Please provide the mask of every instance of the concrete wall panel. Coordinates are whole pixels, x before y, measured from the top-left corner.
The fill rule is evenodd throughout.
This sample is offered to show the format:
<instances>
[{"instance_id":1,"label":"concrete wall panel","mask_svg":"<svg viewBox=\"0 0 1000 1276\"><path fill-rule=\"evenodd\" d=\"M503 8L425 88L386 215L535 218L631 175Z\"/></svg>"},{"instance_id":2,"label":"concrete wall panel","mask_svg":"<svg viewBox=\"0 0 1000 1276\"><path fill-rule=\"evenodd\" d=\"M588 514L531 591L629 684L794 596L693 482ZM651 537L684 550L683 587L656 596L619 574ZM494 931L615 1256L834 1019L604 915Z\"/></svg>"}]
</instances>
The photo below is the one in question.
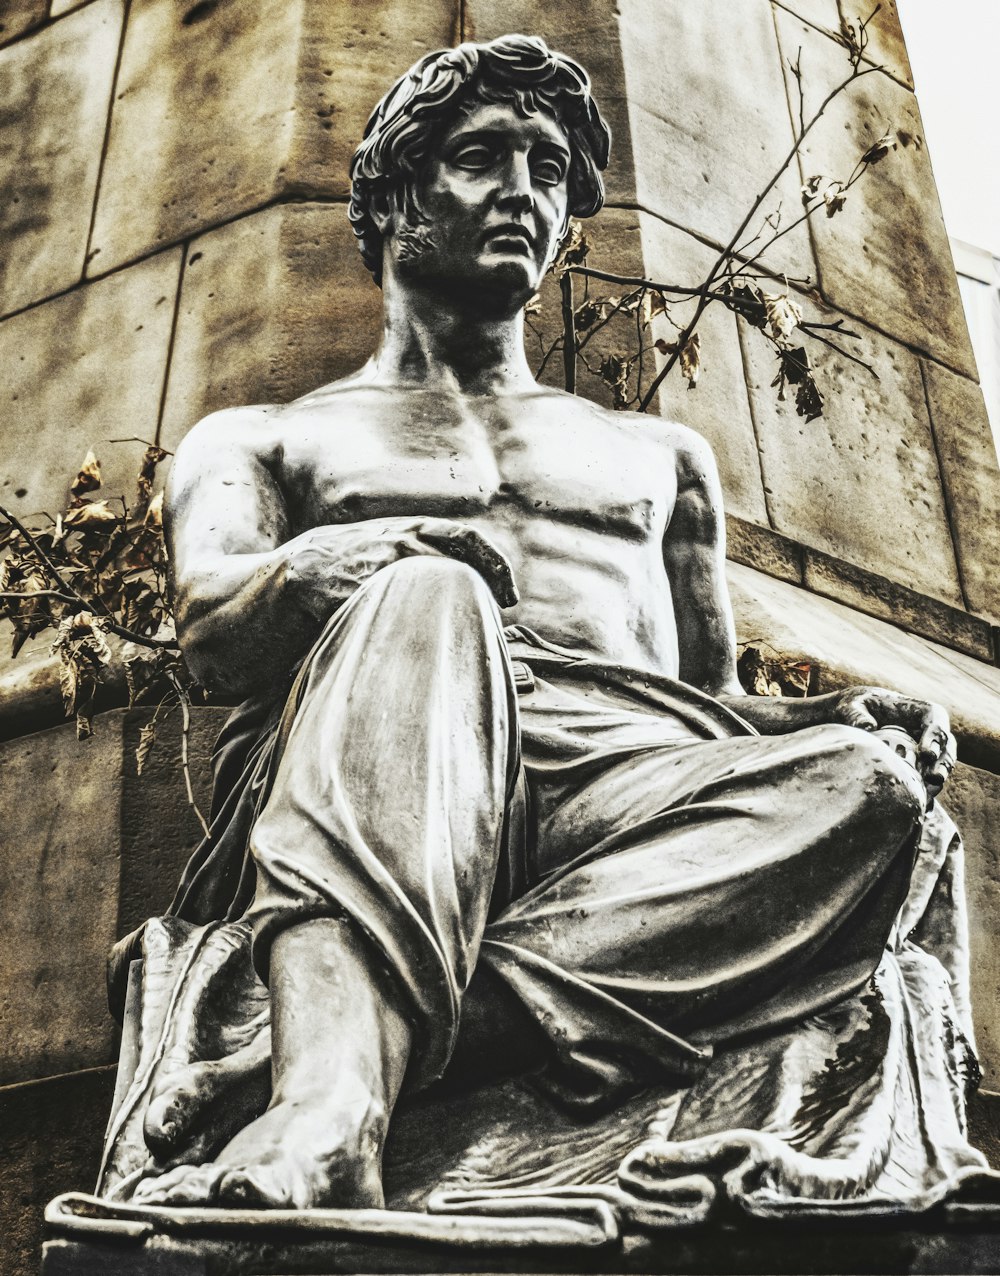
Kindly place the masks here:
<instances>
[{"instance_id":1,"label":"concrete wall panel","mask_svg":"<svg viewBox=\"0 0 1000 1276\"><path fill-rule=\"evenodd\" d=\"M121 31L123 0L97 0L89 6L0 52L0 188L4 193L0 205L0 314L8 314L76 284L82 276Z\"/></svg>"}]
</instances>

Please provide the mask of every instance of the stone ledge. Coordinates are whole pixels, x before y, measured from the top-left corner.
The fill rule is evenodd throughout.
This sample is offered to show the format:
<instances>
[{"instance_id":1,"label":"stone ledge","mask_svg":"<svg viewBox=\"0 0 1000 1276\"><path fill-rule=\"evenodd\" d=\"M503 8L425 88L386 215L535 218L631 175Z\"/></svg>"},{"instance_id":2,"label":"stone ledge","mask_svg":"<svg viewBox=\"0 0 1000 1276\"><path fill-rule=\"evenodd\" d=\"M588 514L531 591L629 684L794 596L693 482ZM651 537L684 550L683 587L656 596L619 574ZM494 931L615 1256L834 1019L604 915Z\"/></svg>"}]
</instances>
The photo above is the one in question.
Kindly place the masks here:
<instances>
[{"instance_id":1,"label":"stone ledge","mask_svg":"<svg viewBox=\"0 0 1000 1276\"><path fill-rule=\"evenodd\" d=\"M229 1220L217 1210L116 1208L89 1197L57 1198L45 1213L51 1239L44 1249L43 1276L144 1276L234 1276L247 1273L419 1272L790 1273L996 1272L1000 1250L1000 1207L943 1204L919 1213L839 1205L811 1211L813 1217L722 1218L688 1226L655 1225L649 1218L619 1219L582 1195L569 1214L559 1214L556 1202L539 1198L529 1215L419 1215L367 1210L304 1211L295 1216L257 1211L231 1211Z\"/></svg>"},{"instance_id":2,"label":"stone ledge","mask_svg":"<svg viewBox=\"0 0 1000 1276\"><path fill-rule=\"evenodd\" d=\"M780 580L804 587L809 592L844 604L860 612L991 665L998 663L996 628L989 621L897 583L868 570L812 548L782 534L728 514L726 518L728 559Z\"/></svg>"}]
</instances>

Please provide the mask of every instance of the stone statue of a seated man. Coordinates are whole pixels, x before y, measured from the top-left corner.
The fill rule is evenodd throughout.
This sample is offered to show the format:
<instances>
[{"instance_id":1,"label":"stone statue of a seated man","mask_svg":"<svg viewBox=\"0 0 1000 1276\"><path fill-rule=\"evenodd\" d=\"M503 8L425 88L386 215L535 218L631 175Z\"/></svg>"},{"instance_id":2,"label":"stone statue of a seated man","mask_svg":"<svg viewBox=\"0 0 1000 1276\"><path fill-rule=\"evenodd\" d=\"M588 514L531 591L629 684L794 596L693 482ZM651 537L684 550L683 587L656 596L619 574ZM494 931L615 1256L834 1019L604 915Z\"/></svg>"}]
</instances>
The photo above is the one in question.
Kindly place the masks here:
<instances>
[{"instance_id":1,"label":"stone statue of a seated man","mask_svg":"<svg viewBox=\"0 0 1000 1276\"><path fill-rule=\"evenodd\" d=\"M207 686L244 698L218 751L213 833L187 869L169 918L145 935L142 1051L131 1091L112 1123L102 1190L139 1203L301 1207L382 1205L383 1146L405 1104L449 1086L526 1075L551 1108L581 1125L639 1092L688 1097L632 1137L660 1179L707 1171L733 1129L755 1165L739 1190L828 1198L898 1188L903 1198L983 1160L965 1143L961 1091L971 1068L953 826L933 802L955 760L944 710L869 686L801 700L747 698L736 680L719 484L706 442L681 424L609 410L534 382L522 348L522 316L573 217L598 211L610 139L581 68L534 38L516 36L427 55L379 103L354 158L351 217L364 259L384 294L384 338L362 370L285 406L238 407L203 419L182 443L172 471L167 522L179 634L191 668ZM917 743L912 766L873 732L900 725ZM134 936L117 952L117 987L141 950ZM930 1120L934 1155L912 1151ZM198 1000L215 978L231 990Z\"/></svg>"}]
</instances>

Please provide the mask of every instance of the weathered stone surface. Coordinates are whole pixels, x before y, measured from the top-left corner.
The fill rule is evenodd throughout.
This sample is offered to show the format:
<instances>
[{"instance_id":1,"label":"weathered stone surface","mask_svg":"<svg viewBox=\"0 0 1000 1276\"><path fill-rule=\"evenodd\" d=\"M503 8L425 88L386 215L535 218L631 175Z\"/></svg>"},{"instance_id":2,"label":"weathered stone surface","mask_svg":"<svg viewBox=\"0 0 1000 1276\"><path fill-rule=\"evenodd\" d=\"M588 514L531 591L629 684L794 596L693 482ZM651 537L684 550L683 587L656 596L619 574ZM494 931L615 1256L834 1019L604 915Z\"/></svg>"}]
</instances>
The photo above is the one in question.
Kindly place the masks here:
<instances>
[{"instance_id":1,"label":"weathered stone surface","mask_svg":"<svg viewBox=\"0 0 1000 1276\"><path fill-rule=\"evenodd\" d=\"M1000 772L1000 670L841 605L741 565L729 563L728 574L740 640L763 639L779 654L813 663L818 675L818 690L825 691L853 683L883 686L943 704L951 714L963 762Z\"/></svg>"},{"instance_id":2,"label":"weathered stone surface","mask_svg":"<svg viewBox=\"0 0 1000 1276\"><path fill-rule=\"evenodd\" d=\"M763 526L756 525L726 513L726 546L727 558L734 562L753 568L768 575L801 586L804 570L804 551L797 543Z\"/></svg>"},{"instance_id":3,"label":"weathered stone surface","mask_svg":"<svg viewBox=\"0 0 1000 1276\"><path fill-rule=\"evenodd\" d=\"M775 0L775 7L781 7L793 13L812 24L830 32L837 32L840 24L840 12L837 0Z\"/></svg>"},{"instance_id":4,"label":"weathered stone surface","mask_svg":"<svg viewBox=\"0 0 1000 1276\"><path fill-rule=\"evenodd\" d=\"M204 230L281 195L309 193L343 198L347 190L347 163L369 113L390 80L428 50L451 42L453 0L423 0L403 6L388 0L347 0L332 6L324 0L260 0L250 22L242 5L149 0L131 10L114 108L109 146L98 202L89 272L101 273L118 264Z\"/></svg>"},{"instance_id":5,"label":"weathered stone surface","mask_svg":"<svg viewBox=\"0 0 1000 1276\"><path fill-rule=\"evenodd\" d=\"M181 870L203 834L186 798L180 755L180 714L175 712L159 724L156 743L141 777L136 775L135 755L140 729L153 715L152 706L98 715L92 740L79 742L72 723L0 744L0 821L4 830L0 883L4 920L0 941L0 1020L6 1026L0 1046L0 1086L114 1060L117 1032L106 1008L105 967L111 944L151 915L164 912L172 899ZM210 754L227 709L195 709L192 714L188 761L196 799L207 816L211 793Z\"/></svg>"},{"instance_id":6,"label":"weathered stone surface","mask_svg":"<svg viewBox=\"0 0 1000 1276\"><path fill-rule=\"evenodd\" d=\"M939 453L946 499L954 533L962 583L971 609L1000 620L1000 467L981 389L974 383L926 360L923 366L931 421Z\"/></svg>"},{"instance_id":7,"label":"weathered stone surface","mask_svg":"<svg viewBox=\"0 0 1000 1276\"><path fill-rule=\"evenodd\" d=\"M604 0L577 0L573 3L553 5L543 0L463 0L463 39L484 41L514 32L541 35L549 45L580 61L591 78L596 100L612 131L612 147L609 167L604 176L608 203L635 204L635 181L628 104L626 100L618 15L615 7Z\"/></svg>"},{"instance_id":8,"label":"weathered stone surface","mask_svg":"<svg viewBox=\"0 0 1000 1276\"><path fill-rule=\"evenodd\" d=\"M373 353L378 339L382 299L358 253L344 205L294 204L278 206L208 233L191 243L187 259L162 427L163 446L172 449L191 425L210 411L239 404L286 401L358 368Z\"/></svg>"},{"instance_id":9,"label":"weathered stone surface","mask_svg":"<svg viewBox=\"0 0 1000 1276\"><path fill-rule=\"evenodd\" d=\"M996 832L1000 819L1000 776L987 771L960 764L956 769L942 798L959 826L966 844L966 894L969 910L972 1006L984 1087L995 1090L1000 1082L1000 975L1000 852Z\"/></svg>"},{"instance_id":10,"label":"weathered stone surface","mask_svg":"<svg viewBox=\"0 0 1000 1276\"><path fill-rule=\"evenodd\" d=\"M989 663L993 662L993 642L989 623L960 609L907 589L867 570L853 566L808 548L804 553L804 584L807 589L845 603L861 611Z\"/></svg>"},{"instance_id":11,"label":"weathered stone surface","mask_svg":"<svg viewBox=\"0 0 1000 1276\"><path fill-rule=\"evenodd\" d=\"M51 0L50 7L50 16L54 18L60 16L73 10L88 2L88 0Z\"/></svg>"},{"instance_id":12,"label":"weathered stone surface","mask_svg":"<svg viewBox=\"0 0 1000 1276\"><path fill-rule=\"evenodd\" d=\"M651 5L640 0L622 0L621 39L635 165L637 201L641 207L717 244L726 244L792 148L791 119L784 108L785 90L769 0L749 0L727 7L723 22L714 6L670 0ZM803 226L782 238L766 260L781 275L815 278L815 268L806 230ZM741 238L744 244L762 229L762 219L782 204L786 217L799 208L799 176L793 164Z\"/></svg>"},{"instance_id":13,"label":"weathered stone surface","mask_svg":"<svg viewBox=\"0 0 1000 1276\"><path fill-rule=\"evenodd\" d=\"M139 442L111 444L110 439L155 439L180 263L180 253L174 250L0 323L0 366L4 367L4 445L0 468L0 501L21 513L62 509L69 482L90 447L101 461L107 495L131 494L143 447Z\"/></svg>"},{"instance_id":14,"label":"weathered stone surface","mask_svg":"<svg viewBox=\"0 0 1000 1276\"><path fill-rule=\"evenodd\" d=\"M833 305L975 377L975 368L948 241L914 94L884 74L873 72L858 80L849 92L835 100L806 142L801 157L802 180L816 174L847 180L862 154L889 129L900 139L898 149L870 168L849 193L844 209L834 217L816 216L810 221L823 294ZM847 68L845 49L783 10L777 10L777 25L784 58L795 57L800 46L809 102L817 105L825 88L843 78Z\"/></svg>"},{"instance_id":15,"label":"weathered stone surface","mask_svg":"<svg viewBox=\"0 0 1000 1276\"><path fill-rule=\"evenodd\" d=\"M0 52L0 185L5 193L0 205L0 239L5 244L0 260L0 313L8 314L72 286L82 275L121 30L123 0L96 0L77 13Z\"/></svg>"},{"instance_id":16,"label":"weathered stone surface","mask_svg":"<svg viewBox=\"0 0 1000 1276\"><path fill-rule=\"evenodd\" d=\"M710 441L718 462L727 512L764 525L768 522L757 444L744 376L736 317L717 302L706 310L699 324L701 374L695 389L691 391L676 365L659 388L660 414L696 429ZM696 287L707 277L715 256L704 244L647 213L639 216L646 276L667 283ZM652 335L668 342L677 337L677 329L661 317L654 322ZM683 328L694 309L693 301L670 307L672 320ZM656 368L663 367L663 356L654 356Z\"/></svg>"},{"instance_id":17,"label":"weathered stone surface","mask_svg":"<svg viewBox=\"0 0 1000 1276\"><path fill-rule=\"evenodd\" d=\"M44 1207L55 1195L70 1190L88 1190L96 1181L101 1151L101 1135L114 1090L115 1069L111 1066L0 1089L0 1235L0 1270L7 1276L37 1276L39 1269Z\"/></svg>"},{"instance_id":18,"label":"weathered stone surface","mask_svg":"<svg viewBox=\"0 0 1000 1276\"><path fill-rule=\"evenodd\" d=\"M871 16L875 5L863 0L839 0L844 19L857 31L864 20L870 19L867 24L868 45L866 51L866 59L882 67L909 88L913 88L912 74L900 24L896 0L881 0L877 13Z\"/></svg>"},{"instance_id":19,"label":"weathered stone surface","mask_svg":"<svg viewBox=\"0 0 1000 1276\"><path fill-rule=\"evenodd\" d=\"M121 864L117 927L119 936L127 934L151 916L163 914L172 899L184 865L203 836L200 824L188 803L183 780L179 713L175 713L158 728L156 743L140 778L135 771L135 754L142 726L149 720L152 708L136 708L125 715L121 823ZM228 708L193 708L189 744L189 768L195 800L206 819L210 812L212 779L211 755L217 736L229 713Z\"/></svg>"},{"instance_id":20,"label":"weathered stone surface","mask_svg":"<svg viewBox=\"0 0 1000 1276\"><path fill-rule=\"evenodd\" d=\"M44 22L48 11L46 0L0 0L0 45L12 40Z\"/></svg>"},{"instance_id":21,"label":"weathered stone surface","mask_svg":"<svg viewBox=\"0 0 1000 1276\"><path fill-rule=\"evenodd\" d=\"M0 1044L0 1085L113 1061L116 1050L115 1026L107 1010L103 975L107 952L115 937L118 903L119 814L121 795L121 716L104 716L95 737L86 743L77 742L72 724L0 745L0 801L4 846L0 864L0 897L4 902L1 1014L4 1030Z\"/></svg>"},{"instance_id":22,"label":"weathered stone surface","mask_svg":"<svg viewBox=\"0 0 1000 1276\"><path fill-rule=\"evenodd\" d=\"M785 402L779 402L772 384L777 368L771 345L741 322L744 354L768 502L775 529L805 544L954 605L963 605L937 460L927 412L918 358L900 345L855 322L848 325L861 339L839 338L844 348L873 366L878 376L826 347L810 343L816 378L825 400L823 415L808 423L794 411L795 387L788 387ZM831 321L838 316L815 308L801 298L806 320Z\"/></svg>"}]
</instances>

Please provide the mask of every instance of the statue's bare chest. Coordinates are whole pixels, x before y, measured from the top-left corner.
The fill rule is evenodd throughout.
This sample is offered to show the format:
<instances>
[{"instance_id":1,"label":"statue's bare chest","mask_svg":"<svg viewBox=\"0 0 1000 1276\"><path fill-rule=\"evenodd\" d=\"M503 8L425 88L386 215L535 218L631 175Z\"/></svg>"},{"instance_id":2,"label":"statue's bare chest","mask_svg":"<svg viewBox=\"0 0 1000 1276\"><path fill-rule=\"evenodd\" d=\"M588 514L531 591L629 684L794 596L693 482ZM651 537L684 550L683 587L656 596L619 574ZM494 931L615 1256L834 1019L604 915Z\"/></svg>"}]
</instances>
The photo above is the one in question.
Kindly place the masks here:
<instances>
[{"instance_id":1,"label":"statue's bare chest","mask_svg":"<svg viewBox=\"0 0 1000 1276\"><path fill-rule=\"evenodd\" d=\"M394 515L423 515L453 518L534 517L603 526L637 538L662 532L671 499L672 464L650 429L644 433L629 421L620 427L585 406L560 416L545 409L550 399L516 411L442 412L427 400L397 404L405 412L360 412L350 426L341 417L332 429L313 419L290 431L284 462L285 482L293 488L291 506L311 525Z\"/></svg>"}]
</instances>

